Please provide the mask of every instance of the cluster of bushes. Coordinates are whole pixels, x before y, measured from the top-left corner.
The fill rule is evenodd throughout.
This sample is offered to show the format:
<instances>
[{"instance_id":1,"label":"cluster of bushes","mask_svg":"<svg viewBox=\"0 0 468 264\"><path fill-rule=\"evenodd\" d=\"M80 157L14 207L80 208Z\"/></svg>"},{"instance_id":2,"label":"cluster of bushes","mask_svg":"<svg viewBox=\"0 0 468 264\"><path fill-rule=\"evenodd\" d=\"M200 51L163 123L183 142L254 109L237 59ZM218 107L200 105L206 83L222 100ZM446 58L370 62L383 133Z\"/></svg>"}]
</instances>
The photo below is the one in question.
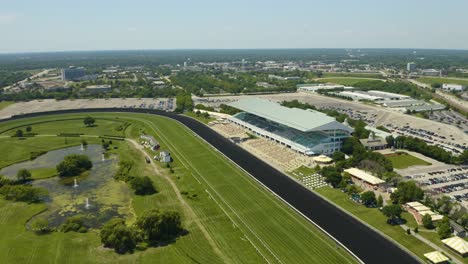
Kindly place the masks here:
<instances>
[{"instance_id":1,"label":"cluster of bushes","mask_svg":"<svg viewBox=\"0 0 468 264\"><path fill-rule=\"evenodd\" d=\"M386 139L390 146L395 146L399 147L420 153L424 155L445 163L458 164L468 164L468 150L465 150L462 154L458 156L454 156L449 152L440 147L432 145L428 145L425 141L417 138L405 136L398 136L396 139L389 135Z\"/></svg>"},{"instance_id":2,"label":"cluster of bushes","mask_svg":"<svg viewBox=\"0 0 468 264\"><path fill-rule=\"evenodd\" d=\"M30 152L30 160L33 160L42 155L46 154L48 152L46 151L33 151L35 152Z\"/></svg>"},{"instance_id":3,"label":"cluster of bushes","mask_svg":"<svg viewBox=\"0 0 468 264\"><path fill-rule=\"evenodd\" d=\"M175 112L180 113L184 112L185 111L192 111L193 109L193 101L189 92L186 92L182 90L180 90L176 96L176 107Z\"/></svg>"},{"instance_id":4,"label":"cluster of bushes","mask_svg":"<svg viewBox=\"0 0 468 264\"><path fill-rule=\"evenodd\" d=\"M109 149L110 145L114 144L113 143L112 140L110 140L106 141L105 139L101 139L101 144L103 149L106 151Z\"/></svg>"},{"instance_id":5,"label":"cluster of bushes","mask_svg":"<svg viewBox=\"0 0 468 264\"><path fill-rule=\"evenodd\" d=\"M220 113L228 114L230 115L234 115L242 111L238 109L231 106L225 104L221 104L220 107Z\"/></svg>"},{"instance_id":6,"label":"cluster of bushes","mask_svg":"<svg viewBox=\"0 0 468 264\"><path fill-rule=\"evenodd\" d=\"M134 164L132 161L119 161L119 167L114 177L116 180L120 180L129 183L131 188L134 190L135 194L140 195L148 195L156 193L156 190L151 179L147 176L134 176L129 174Z\"/></svg>"},{"instance_id":7,"label":"cluster of bushes","mask_svg":"<svg viewBox=\"0 0 468 264\"><path fill-rule=\"evenodd\" d=\"M137 245L140 249L144 249L148 245L152 246L173 241L177 236L181 235L183 230L181 220L179 213L172 211L161 211L156 209L152 209L145 212L140 216L137 219L136 223L132 226L127 226L124 220L116 218L109 221L103 226L100 233L101 241L105 247L112 248L118 253L121 254L128 252L133 252Z\"/></svg>"},{"instance_id":8,"label":"cluster of bushes","mask_svg":"<svg viewBox=\"0 0 468 264\"><path fill-rule=\"evenodd\" d=\"M13 184L5 184L0 189L0 193L4 196L6 200L20 201L24 202L33 203L40 202L48 196L48 191L43 188L34 187L29 185Z\"/></svg>"},{"instance_id":9,"label":"cluster of bushes","mask_svg":"<svg viewBox=\"0 0 468 264\"><path fill-rule=\"evenodd\" d=\"M75 215L77 216L68 217L65 221L60 227L60 231L65 232L69 232L71 231L76 232L83 233L87 232L88 228L84 223L84 216L79 215Z\"/></svg>"},{"instance_id":10,"label":"cluster of bushes","mask_svg":"<svg viewBox=\"0 0 468 264\"><path fill-rule=\"evenodd\" d=\"M59 174L59 176L63 177L76 176L83 172L92 168L93 164L86 155L71 154L65 157L62 162L60 162L57 166L57 170Z\"/></svg>"}]
</instances>

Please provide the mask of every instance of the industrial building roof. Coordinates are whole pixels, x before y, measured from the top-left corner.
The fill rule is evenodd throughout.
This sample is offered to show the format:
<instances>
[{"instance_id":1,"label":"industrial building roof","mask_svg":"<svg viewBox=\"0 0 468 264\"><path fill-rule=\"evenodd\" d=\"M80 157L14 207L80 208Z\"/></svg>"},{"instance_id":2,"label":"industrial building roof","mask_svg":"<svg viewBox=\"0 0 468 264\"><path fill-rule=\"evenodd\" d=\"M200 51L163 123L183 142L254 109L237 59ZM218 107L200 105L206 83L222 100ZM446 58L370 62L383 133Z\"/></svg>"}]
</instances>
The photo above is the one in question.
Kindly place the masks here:
<instances>
[{"instance_id":1,"label":"industrial building roof","mask_svg":"<svg viewBox=\"0 0 468 264\"><path fill-rule=\"evenodd\" d=\"M355 177L360 179L370 184L375 185L376 185L384 183L386 182L380 179L367 173L366 172L356 168L350 168L350 169L343 170Z\"/></svg>"},{"instance_id":2,"label":"industrial building roof","mask_svg":"<svg viewBox=\"0 0 468 264\"><path fill-rule=\"evenodd\" d=\"M457 237L453 237L442 240L443 243L454 250L461 254L465 254L468 253L468 242L461 238L456 236Z\"/></svg>"},{"instance_id":3,"label":"industrial building roof","mask_svg":"<svg viewBox=\"0 0 468 264\"><path fill-rule=\"evenodd\" d=\"M263 99L255 98L247 98L228 104L231 106L241 110L267 119L286 126L305 132L328 130L346 130L352 133L353 129L340 123L333 118L326 115L320 112L311 110L303 110L301 109L284 107L277 103Z\"/></svg>"}]
</instances>

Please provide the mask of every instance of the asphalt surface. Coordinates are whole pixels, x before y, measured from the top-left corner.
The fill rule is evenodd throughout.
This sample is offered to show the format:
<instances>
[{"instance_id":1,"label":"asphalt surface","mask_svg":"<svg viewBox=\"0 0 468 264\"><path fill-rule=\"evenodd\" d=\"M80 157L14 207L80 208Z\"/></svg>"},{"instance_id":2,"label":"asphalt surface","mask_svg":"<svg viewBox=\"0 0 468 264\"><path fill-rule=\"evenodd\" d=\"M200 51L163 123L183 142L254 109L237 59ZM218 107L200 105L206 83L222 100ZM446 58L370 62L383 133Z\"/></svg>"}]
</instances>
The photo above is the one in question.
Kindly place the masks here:
<instances>
[{"instance_id":1,"label":"asphalt surface","mask_svg":"<svg viewBox=\"0 0 468 264\"><path fill-rule=\"evenodd\" d=\"M6 119L0 122L23 118L45 115L68 113L99 112L134 112L155 114L168 117L179 121L227 156L254 177L322 228L339 241L366 263L419 263L418 260L389 240L352 217L342 211L282 173L217 133L205 125L189 117L156 110L136 109L77 109L27 114Z\"/></svg>"}]
</instances>

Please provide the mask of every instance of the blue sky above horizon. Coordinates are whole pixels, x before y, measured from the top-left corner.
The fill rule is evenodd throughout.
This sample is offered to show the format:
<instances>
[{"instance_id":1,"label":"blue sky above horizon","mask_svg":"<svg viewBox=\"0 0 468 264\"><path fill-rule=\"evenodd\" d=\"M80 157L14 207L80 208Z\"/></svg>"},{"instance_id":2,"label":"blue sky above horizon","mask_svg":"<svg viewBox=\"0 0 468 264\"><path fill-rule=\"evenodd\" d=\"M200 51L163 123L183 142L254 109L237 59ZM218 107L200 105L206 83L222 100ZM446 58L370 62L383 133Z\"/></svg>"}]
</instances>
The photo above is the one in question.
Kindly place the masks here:
<instances>
[{"instance_id":1,"label":"blue sky above horizon","mask_svg":"<svg viewBox=\"0 0 468 264\"><path fill-rule=\"evenodd\" d=\"M188 49L283 48L425 48L448 49L468 49L468 23L466 19L468 1L462 0L405 0L382 1L376 0L356 0L352 1L336 0L318 1L308 0L239 0L233 1L217 0L174 0L170 1L150 0L80 0L76 1L62 0L0 0L0 53L42 51L154 49Z\"/></svg>"}]
</instances>

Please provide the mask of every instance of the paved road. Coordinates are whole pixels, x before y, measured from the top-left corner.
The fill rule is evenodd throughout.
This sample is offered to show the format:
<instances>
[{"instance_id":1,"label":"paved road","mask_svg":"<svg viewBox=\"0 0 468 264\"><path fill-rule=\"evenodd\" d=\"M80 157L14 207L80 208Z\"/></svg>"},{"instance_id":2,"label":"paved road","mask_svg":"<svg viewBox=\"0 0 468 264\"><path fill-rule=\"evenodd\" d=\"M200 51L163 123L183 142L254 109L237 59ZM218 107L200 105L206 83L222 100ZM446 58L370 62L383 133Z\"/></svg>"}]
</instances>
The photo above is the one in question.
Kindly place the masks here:
<instances>
[{"instance_id":1,"label":"paved road","mask_svg":"<svg viewBox=\"0 0 468 264\"><path fill-rule=\"evenodd\" d=\"M34 113L16 117L21 118L50 114L90 112L129 112L150 113L168 117L179 121L228 157L275 193L294 207L309 219L318 225L339 241L366 263L420 263L418 259L378 233L347 214L282 173L238 146L200 122L186 116L177 115L173 113L154 110L134 109L77 109L40 113Z\"/></svg>"}]
</instances>

